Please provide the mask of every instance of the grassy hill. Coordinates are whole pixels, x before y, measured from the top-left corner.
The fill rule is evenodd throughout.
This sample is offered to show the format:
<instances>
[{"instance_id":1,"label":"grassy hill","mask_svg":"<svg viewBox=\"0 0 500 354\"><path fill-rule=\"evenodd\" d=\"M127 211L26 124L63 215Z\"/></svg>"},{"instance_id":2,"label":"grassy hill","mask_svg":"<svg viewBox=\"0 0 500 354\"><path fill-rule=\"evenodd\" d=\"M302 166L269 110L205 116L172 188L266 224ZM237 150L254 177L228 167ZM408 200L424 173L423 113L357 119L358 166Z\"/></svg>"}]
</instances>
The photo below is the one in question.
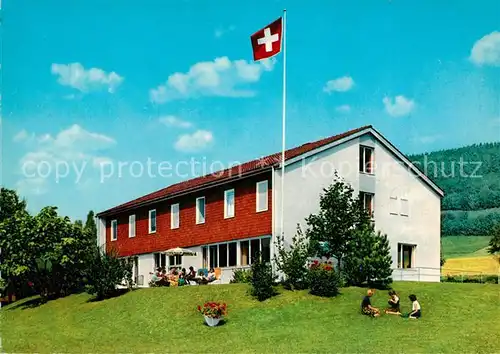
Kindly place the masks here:
<instances>
[{"instance_id":1,"label":"grassy hill","mask_svg":"<svg viewBox=\"0 0 500 354\"><path fill-rule=\"evenodd\" d=\"M314 297L303 291L282 291L281 295L261 303L249 298L246 284L235 284L219 286L199 286L175 288L154 288L137 290L119 297L100 302L90 302L87 294L75 295L32 308L24 302L12 304L1 310L2 341L4 352L99 352L104 353L129 352L229 352L233 353L288 352L389 353L403 352L408 353L436 352L445 353L487 353L500 352L500 344L497 339L498 329L498 285L487 284L417 283L395 283L395 288L400 293L403 311L410 310L409 293L415 293L422 305L423 317L419 320L411 320L389 315L374 319L360 315L359 305L366 289L354 288L342 289L342 295L332 299ZM196 312L196 305L209 301L226 301L229 311L226 323L219 327L211 328L204 325L201 315ZM380 291L371 299L374 305L384 309L387 303L387 293Z\"/></svg>"},{"instance_id":2,"label":"grassy hill","mask_svg":"<svg viewBox=\"0 0 500 354\"><path fill-rule=\"evenodd\" d=\"M442 218L442 235L488 235L494 225L500 222L500 142L493 143L477 144L460 148L437 151L429 153L409 156L410 160L416 164L425 174L444 190L445 194L442 206L443 213Z\"/></svg>"}]
</instances>

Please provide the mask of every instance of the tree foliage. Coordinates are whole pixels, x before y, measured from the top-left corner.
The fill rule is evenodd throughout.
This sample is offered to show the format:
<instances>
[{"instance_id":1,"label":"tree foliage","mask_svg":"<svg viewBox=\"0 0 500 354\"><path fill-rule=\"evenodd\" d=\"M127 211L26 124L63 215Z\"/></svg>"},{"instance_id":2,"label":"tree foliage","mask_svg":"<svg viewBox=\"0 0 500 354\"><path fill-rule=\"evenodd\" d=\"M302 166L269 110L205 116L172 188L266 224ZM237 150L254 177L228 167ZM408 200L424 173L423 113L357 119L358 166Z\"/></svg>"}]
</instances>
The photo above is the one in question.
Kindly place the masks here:
<instances>
[{"instance_id":1,"label":"tree foliage","mask_svg":"<svg viewBox=\"0 0 500 354\"><path fill-rule=\"evenodd\" d=\"M500 254L500 223L494 227L492 234L492 237L489 243L488 252L491 254Z\"/></svg>"},{"instance_id":2,"label":"tree foliage","mask_svg":"<svg viewBox=\"0 0 500 354\"><path fill-rule=\"evenodd\" d=\"M26 209L26 203L20 200L14 191L2 188L0 194L0 208L2 212L0 222L0 235L1 261L0 268L4 282L9 291L15 293L19 298L29 294L26 290L26 284L31 284L30 289L40 294L43 300L68 294L77 291L83 290L90 258L96 246L95 235L83 227L81 222L72 222L69 218L58 215L56 207L45 207L35 216L30 215Z\"/></svg>"},{"instance_id":3,"label":"tree foliage","mask_svg":"<svg viewBox=\"0 0 500 354\"><path fill-rule=\"evenodd\" d=\"M364 209L359 196L355 197L353 188L336 175L334 181L328 188L324 189L323 193L320 197L319 213L310 215L306 220L308 227L307 234L309 238L309 250L311 255L329 258L333 256L336 258L338 268L342 270L343 260L349 254L352 248L352 243L357 229L372 228L370 216Z\"/></svg>"},{"instance_id":4,"label":"tree foliage","mask_svg":"<svg viewBox=\"0 0 500 354\"><path fill-rule=\"evenodd\" d=\"M89 262L88 271L88 282L86 286L86 289L89 294L94 295L99 300L111 297L115 295L117 291L117 285L122 284L127 288L132 288L133 284L132 276L133 278L133 258L124 259L120 259L114 251L107 253L96 247Z\"/></svg>"},{"instance_id":5,"label":"tree foliage","mask_svg":"<svg viewBox=\"0 0 500 354\"><path fill-rule=\"evenodd\" d=\"M299 225L297 225L297 231L295 236L293 237L291 245L287 246L285 243L284 236L278 236L275 243L276 247L276 253L274 259L277 269L284 274L285 278L283 283L285 287L292 290L297 289L303 289L307 287L307 276L308 272L307 265L307 261L309 256L309 252L307 240Z\"/></svg>"},{"instance_id":6,"label":"tree foliage","mask_svg":"<svg viewBox=\"0 0 500 354\"><path fill-rule=\"evenodd\" d=\"M375 232L371 226L365 228L356 230L355 235L352 241L350 251L346 259L344 272L348 285L362 285L366 284L373 287L381 288L385 288L392 283L392 259L390 253L390 248L387 236L379 231Z\"/></svg>"},{"instance_id":7,"label":"tree foliage","mask_svg":"<svg viewBox=\"0 0 500 354\"><path fill-rule=\"evenodd\" d=\"M270 263L263 261L261 255L257 254L252 260L251 270L252 276L251 284L252 286L251 291L251 295L255 297L258 301L263 301L276 295L277 293L275 287L275 277Z\"/></svg>"}]
</instances>

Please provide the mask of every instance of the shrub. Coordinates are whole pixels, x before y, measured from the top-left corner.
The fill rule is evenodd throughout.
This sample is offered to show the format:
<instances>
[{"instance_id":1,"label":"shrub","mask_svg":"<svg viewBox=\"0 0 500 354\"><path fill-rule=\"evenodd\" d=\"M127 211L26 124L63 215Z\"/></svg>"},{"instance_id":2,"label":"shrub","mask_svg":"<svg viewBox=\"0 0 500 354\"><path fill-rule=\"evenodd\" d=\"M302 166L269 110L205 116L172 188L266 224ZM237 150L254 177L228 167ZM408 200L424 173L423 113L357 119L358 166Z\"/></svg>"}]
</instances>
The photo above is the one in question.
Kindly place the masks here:
<instances>
[{"instance_id":1,"label":"shrub","mask_svg":"<svg viewBox=\"0 0 500 354\"><path fill-rule=\"evenodd\" d=\"M206 302L202 308L199 304L197 308L200 313L205 316L213 318L220 318L223 316L227 315L227 307L225 303L211 302Z\"/></svg>"},{"instance_id":2,"label":"shrub","mask_svg":"<svg viewBox=\"0 0 500 354\"><path fill-rule=\"evenodd\" d=\"M284 287L291 290L298 289L303 289L307 288L307 276L308 272L307 265L308 254L309 252L307 240L302 231L299 225L297 225L297 234L292 238L292 243L288 249L285 249L284 236L278 236L276 240L276 246L277 252L274 259L277 269L282 272L285 276L283 283Z\"/></svg>"},{"instance_id":3,"label":"shrub","mask_svg":"<svg viewBox=\"0 0 500 354\"><path fill-rule=\"evenodd\" d=\"M471 275L463 275L465 276L457 275L454 276L450 275L446 275L448 276L441 277L441 282L464 283L479 283L498 284L498 276L496 275L483 275L481 276L475 275L469 276Z\"/></svg>"},{"instance_id":4,"label":"shrub","mask_svg":"<svg viewBox=\"0 0 500 354\"><path fill-rule=\"evenodd\" d=\"M273 274L272 268L270 264L262 261L260 254L252 260L251 272L252 270L252 276L251 285L252 283L251 295L255 297L260 301L263 301L276 295L277 293L275 289L275 278Z\"/></svg>"},{"instance_id":5,"label":"shrub","mask_svg":"<svg viewBox=\"0 0 500 354\"><path fill-rule=\"evenodd\" d=\"M309 275L310 293L313 295L325 297L331 297L336 296L339 292L339 277L337 271L336 273L331 262L325 263L321 263L318 261L314 261L309 268Z\"/></svg>"},{"instance_id":6,"label":"shrub","mask_svg":"<svg viewBox=\"0 0 500 354\"><path fill-rule=\"evenodd\" d=\"M87 273L88 283L86 287L87 294L96 295L97 299L103 299L111 297L116 294L117 285L124 283L129 288L131 288L133 284L132 277L132 269L133 263L127 259L119 259L115 252L109 253L105 253L100 250L97 250L90 262Z\"/></svg>"},{"instance_id":7,"label":"shrub","mask_svg":"<svg viewBox=\"0 0 500 354\"><path fill-rule=\"evenodd\" d=\"M350 245L350 255L345 261L343 271L347 281L348 285L352 285L361 286L366 285L377 288L387 288L392 282L392 259L390 253L390 248L387 236L379 232L375 232L371 227L354 231L352 241Z\"/></svg>"},{"instance_id":8,"label":"shrub","mask_svg":"<svg viewBox=\"0 0 500 354\"><path fill-rule=\"evenodd\" d=\"M251 283L252 279L252 271L249 269L235 269L233 273L233 279L230 280L230 283Z\"/></svg>"}]
</instances>

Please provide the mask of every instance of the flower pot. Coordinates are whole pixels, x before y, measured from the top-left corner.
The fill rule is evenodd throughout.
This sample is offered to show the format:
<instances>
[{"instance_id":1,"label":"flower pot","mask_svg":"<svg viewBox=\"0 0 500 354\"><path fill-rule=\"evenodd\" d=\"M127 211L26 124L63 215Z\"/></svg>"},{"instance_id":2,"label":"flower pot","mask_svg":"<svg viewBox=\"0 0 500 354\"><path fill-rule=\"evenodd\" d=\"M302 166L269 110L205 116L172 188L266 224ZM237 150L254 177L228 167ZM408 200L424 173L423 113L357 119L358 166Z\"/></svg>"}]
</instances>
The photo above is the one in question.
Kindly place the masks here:
<instances>
[{"instance_id":1,"label":"flower pot","mask_svg":"<svg viewBox=\"0 0 500 354\"><path fill-rule=\"evenodd\" d=\"M205 321L208 326L212 327L217 326L221 318L214 318L206 316L204 316Z\"/></svg>"}]
</instances>

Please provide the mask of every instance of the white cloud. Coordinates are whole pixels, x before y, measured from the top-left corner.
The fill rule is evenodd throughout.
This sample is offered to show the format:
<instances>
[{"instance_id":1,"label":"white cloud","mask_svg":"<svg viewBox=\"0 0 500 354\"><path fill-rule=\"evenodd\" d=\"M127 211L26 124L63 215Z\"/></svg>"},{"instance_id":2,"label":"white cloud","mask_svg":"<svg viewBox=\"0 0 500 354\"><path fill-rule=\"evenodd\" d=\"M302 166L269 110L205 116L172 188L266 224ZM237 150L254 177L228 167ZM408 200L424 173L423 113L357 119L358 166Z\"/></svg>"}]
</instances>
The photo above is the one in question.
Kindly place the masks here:
<instances>
[{"instance_id":1,"label":"white cloud","mask_svg":"<svg viewBox=\"0 0 500 354\"><path fill-rule=\"evenodd\" d=\"M493 126L500 126L500 117L498 117L493 119L492 120L491 122Z\"/></svg>"},{"instance_id":2,"label":"white cloud","mask_svg":"<svg viewBox=\"0 0 500 354\"><path fill-rule=\"evenodd\" d=\"M116 141L112 138L102 134L87 131L77 124L75 124L60 132L54 137L49 134L44 134L40 136L23 131L18 134L19 137L18 142L24 142L29 143L31 150L24 155L19 162L22 178L17 185L23 193L39 195L48 191L49 182L56 179L55 172L56 166L64 164L72 167L76 165L78 168L82 168L90 161L94 166L98 166L98 162L108 158L102 157L101 153L106 150L115 145ZM75 179L75 173L70 177Z\"/></svg>"},{"instance_id":3,"label":"white cloud","mask_svg":"<svg viewBox=\"0 0 500 354\"><path fill-rule=\"evenodd\" d=\"M25 195L42 195L48 192L48 188L46 179L39 177L32 178L27 178L20 180L16 183L16 188L19 193Z\"/></svg>"},{"instance_id":4,"label":"white cloud","mask_svg":"<svg viewBox=\"0 0 500 354\"><path fill-rule=\"evenodd\" d=\"M355 85L354 80L349 76L346 76L331 80L328 81L323 89L323 91L329 93L333 91L339 92L343 92L348 91Z\"/></svg>"},{"instance_id":5,"label":"white cloud","mask_svg":"<svg viewBox=\"0 0 500 354\"><path fill-rule=\"evenodd\" d=\"M485 65L500 66L500 32L495 31L486 35L480 39L475 42L471 50L470 60L477 65Z\"/></svg>"},{"instance_id":6,"label":"white cloud","mask_svg":"<svg viewBox=\"0 0 500 354\"><path fill-rule=\"evenodd\" d=\"M272 70L276 59L264 60L256 63L243 60L238 60L232 61L226 57L220 57L212 61L195 63L186 73L178 72L170 75L165 83L150 91L150 98L153 103L163 103L171 100L193 98L204 96L246 97L255 96L255 91L239 87L243 85L258 82L263 72Z\"/></svg>"},{"instance_id":7,"label":"white cloud","mask_svg":"<svg viewBox=\"0 0 500 354\"><path fill-rule=\"evenodd\" d=\"M228 29L221 28L217 29L214 33L214 34L216 38L220 38L221 37L229 32L234 31L236 26L232 25L227 28Z\"/></svg>"},{"instance_id":8,"label":"white cloud","mask_svg":"<svg viewBox=\"0 0 500 354\"><path fill-rule=\"evenodd\" d=\"M411 112L415 107L415 102L412 100L407 98L402 95L397 95L394 99L387 97L383 97L383 103L385 107L386 112L390 115L394 117L398 117L405 116L411 113Z\"/></svg>"},{"instance_id":9,"label":"white cloud","mask_svg":"<svg viewBox=\"0 0 500 354\"><path fill-rule=\"evenodd\" d=\"M343 105L336 107L336 111L342 113L349 113L351 111L351 107L348 105Z\"/></svg>"},{"instance_id":10,"label":"white cloud","mask_svg":"<svg viewBox=\"0 0 500 354\"><path fill-rule=\"evenodd\" d=\"M34 134L28 134L28 132L24 129L23 129L14 136L13 139L14 142L21 142L29 140L34 138Z\"/></svg>"},{"instance_id":11,"label":"white cloud","mask_svg":"<svg viewBox=\"0 0 500 354\"><path fill-rule=\"evenodd\" d=\"M442 138L442 135L438 134L435 135L419 136L418 136L414 138L413 139L414 142L424 144L429 144L434 142Z\"/></svg>"},{"instance_id":12,"label":"white cloud","mask_svg":"<svg viewBox=\"0 0 500 354\"><path fill-rule=\"evenodd\" d=\"M107 89L109 93L114 93L117 87L123 82L124 78L113 71L108 73L101 69L97 68L91 68L86 70L80 63L62 64L53 63L51 67L52 74L57 75L59 83L64 86L70 86L82 92L87 92ZM75 97L67 96L70 99Z\"/></svg>"},{"instance_id":13,"label":"white cloud","mask_svg":"<svg viewBox=\"0 0 500 354\"><path fill-rule=\"evenodd\" d=\"M182 128L189 128L193 126L192 122L185 121L172 115L167 115L169 116L164 116L159 118L159 121L163 124L167 125L168 126Z\"/></svg>"},{"instance_id":14,"label":"white cloud","mask_svg":"<svg viewBox=\"0 0 500 354\"><path fill-rule=\"evenodd\" d=\"M212 144L214 140L212 132L204 130L199 130L191 134L185 134L180 136L174 146L178 150L184 152L196 152L202 150L206 148Z\"/></svg>"}]
</instances>

